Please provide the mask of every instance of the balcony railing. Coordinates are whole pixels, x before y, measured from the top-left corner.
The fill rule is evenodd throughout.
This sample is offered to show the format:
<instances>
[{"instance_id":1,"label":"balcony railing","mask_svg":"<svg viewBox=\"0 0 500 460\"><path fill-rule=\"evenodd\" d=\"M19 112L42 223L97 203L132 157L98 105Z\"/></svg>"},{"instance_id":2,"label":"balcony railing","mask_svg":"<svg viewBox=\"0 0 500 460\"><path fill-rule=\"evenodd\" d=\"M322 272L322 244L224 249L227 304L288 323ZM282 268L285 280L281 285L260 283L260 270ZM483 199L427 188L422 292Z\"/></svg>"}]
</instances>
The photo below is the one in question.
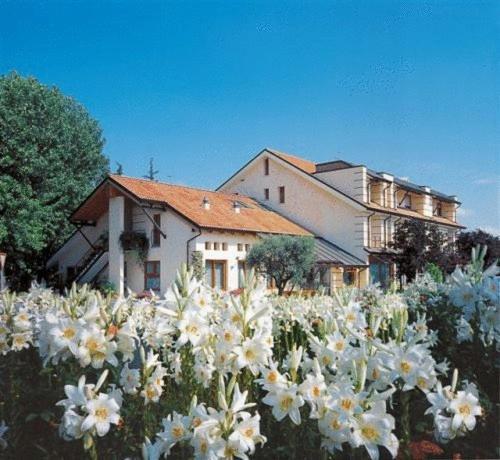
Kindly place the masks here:
<instances>
[{"instance_id":1,"label":"balcony railing","mask_svg":"<svg viewBox=\"0 0 500 460\"><path fill-rule=\"evenodd\" d=\"M371 239L370 243L370 247L373 248L383 248L385 247L385 243L382 237L378 236L373 236Z\"/></svg>"}]
</instances>

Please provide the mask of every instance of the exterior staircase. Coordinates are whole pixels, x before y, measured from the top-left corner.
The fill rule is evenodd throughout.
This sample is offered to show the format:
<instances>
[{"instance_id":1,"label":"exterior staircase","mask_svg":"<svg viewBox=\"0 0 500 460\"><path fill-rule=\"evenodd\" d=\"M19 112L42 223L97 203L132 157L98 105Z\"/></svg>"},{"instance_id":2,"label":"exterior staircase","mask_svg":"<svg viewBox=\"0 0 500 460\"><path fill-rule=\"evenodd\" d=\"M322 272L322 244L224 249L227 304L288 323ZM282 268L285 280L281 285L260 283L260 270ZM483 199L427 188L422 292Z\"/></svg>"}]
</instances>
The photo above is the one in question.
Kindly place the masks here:
<instances>
[{"instance_id":1,"label":"exterior staircase","mask_svg":"<svg viewBox=\"0 0 500 460\"><path fill-rule=\"evenodd\" d=\"M101 244L94 244L81 258L75 266L73 276L67 278L66 283L69 287L72 283L87 284L92 284L108 265L108 250L107 245L105 246Z\"/></svg>"}]
</instances>

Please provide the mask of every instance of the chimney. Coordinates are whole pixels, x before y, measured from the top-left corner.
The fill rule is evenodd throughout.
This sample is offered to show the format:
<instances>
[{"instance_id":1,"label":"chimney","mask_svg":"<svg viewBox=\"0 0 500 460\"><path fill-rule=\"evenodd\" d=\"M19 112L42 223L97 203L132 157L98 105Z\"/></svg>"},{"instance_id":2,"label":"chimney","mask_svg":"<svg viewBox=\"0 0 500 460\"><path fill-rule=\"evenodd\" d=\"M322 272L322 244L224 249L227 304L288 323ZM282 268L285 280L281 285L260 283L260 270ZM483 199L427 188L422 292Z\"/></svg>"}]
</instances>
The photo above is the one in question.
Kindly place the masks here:
<instances>
[{"instance_id":1,"label":"chimney","mask_svg":"<svg viewBox=\"0 0 500 460\"><path fill-rule=\"evenodd\" d=\"M239 214L241 210L241 206L239 202L238 201L234 201L233 204L234 212L238 214Z\"/></svg>"},{"instance_id":2,"label":"chimney","mask_svg":"<svg viewBox=\"0 0 500 460\"><path fill-rule=\"evenodd\" d=\"M206 210L210 210L210 203L207 197L205 196L203 199L202 204L204 209Z\"/></svg>"}]
</instances>

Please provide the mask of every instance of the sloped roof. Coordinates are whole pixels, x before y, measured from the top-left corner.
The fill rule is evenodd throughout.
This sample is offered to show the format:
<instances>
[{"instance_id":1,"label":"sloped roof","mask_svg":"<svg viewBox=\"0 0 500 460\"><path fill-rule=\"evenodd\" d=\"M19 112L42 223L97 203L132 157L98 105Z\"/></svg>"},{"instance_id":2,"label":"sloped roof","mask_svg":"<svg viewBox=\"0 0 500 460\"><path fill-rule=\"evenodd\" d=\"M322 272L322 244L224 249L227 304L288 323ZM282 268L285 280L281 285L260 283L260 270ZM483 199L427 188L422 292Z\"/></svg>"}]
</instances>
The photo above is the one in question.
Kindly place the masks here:
<instances>
[{"instance_id":1,"label":"sloped roof","mask_svg":"<svg viewBox=\"0 0 500 460\"><path fill-rule=\"evenodd\" d=\"M74 221L91 220L96 205L103 200L107 201L109 193L105 186L115 186L130 194L136 199L142 202L151 202L164 205L172 209L199 227L213 229L298 235L312 235L308 231L277 213L262 206L255 200L249 197L232 193L217 192L189 187L118 175L110 175L107 182L100 185L94 192L70 218ZM210 209L205 209L202 202L205 198L210 202ZM234 205L237 201L240 206L240 213L235 212ZM105 194L99 199L98 194Z\"/></svg>"},{"instance_id":2,"label":"sloped roof","mask_svg":"<svg viewBox=\"0 0 500 460\"><path fill-rule=\"evenodd\" d=\"M367 209L374 211L396 215L403 217L418 219L426 221L437 224L458 228L465 228L465 227L451 220L441 216L426 216L414 210L403 208L390 208L384 207L375 203L367 204Z\"/></svg>"},{"instance_id":3,"label":"sloped roof","mask_svg":"<svg viewBox=\"0 0 500 460\"><path fill-rule=\"evenodd\" d=\"M274 154L279 157L285 161L310 174L314 174L316 171L316 164L308 160L301 158L272 149L266 148L266 150Z\"/></svg>"},{"instance_id":4,"label":"sloped roof","mask_svg":"<svg viewBox=\"0 0 500 460\"><path fill-rule=\"evenodd\" d=\"M344 160L336 160L320 163L315 163L311 161L273 149L266 148L266 150L272 152L277 156L307 173L312 174L334 170L344 169L359 166ZM401 187L412 190L418 193L426 193L420 185L394 177L394 182ZM446 201L454 202L458 202L455 197L443 193L431 188L428 193ZM370 169L367 169L368 174L376 178L383 180L382 174Z\"/></svg>"},{"instance_id":5,"label":"sloped roof","mask_svg":"<svg viewBox=\"0 0 500 460\"><path fill-rule=\"evenodd\" d=\"M367 264L362 260L346 251L338 246L323 238L319 237L315 237L315 242L314 249L316 262L321 263L328 263L347 266L366 266Z\"/></svg>"},{"instance_id":6,"label":"sloped roof","mask_svg":"<svg viewBox=\"0 0 500 460\"><path fill-rule=\"evenodd\" d=\"M348 252L337 245L321 237L315 236L314 239L314 257L316 263L353 267L365 267L368 265L364 261ZM262 238L268 237L271 235L265 234L259 234L258 236Z\"/></svg>"},{"instance_id":7,"label":"sloped roof","mask_svg":"<svg viewBox=\"0 0 500 460\"><path fill-rule=\"evenodd\" d=\"M356 165L343 160L337 160L330 162L314 164L313 162L272 149L267 148L266 150L316 178L315 173L319 173L328 170L322 166L333 166L330 170L350 168ZM424 220L438 224L459 228L465 228L465 227L444 217L438 216L426 217L416 211L398 208L396 209L383 207L373 203L364 203L354 200L369 210L378 211L386 213ZM394 182L401 187L410 189L419 193L426 193L421 186L399 179L394 178ZM459 203L454 197L446 195L431 188L430 194L447 201ZM380 174L368 169L368 174L380 179L384 179Z\"/></svg>"}]
</instances>

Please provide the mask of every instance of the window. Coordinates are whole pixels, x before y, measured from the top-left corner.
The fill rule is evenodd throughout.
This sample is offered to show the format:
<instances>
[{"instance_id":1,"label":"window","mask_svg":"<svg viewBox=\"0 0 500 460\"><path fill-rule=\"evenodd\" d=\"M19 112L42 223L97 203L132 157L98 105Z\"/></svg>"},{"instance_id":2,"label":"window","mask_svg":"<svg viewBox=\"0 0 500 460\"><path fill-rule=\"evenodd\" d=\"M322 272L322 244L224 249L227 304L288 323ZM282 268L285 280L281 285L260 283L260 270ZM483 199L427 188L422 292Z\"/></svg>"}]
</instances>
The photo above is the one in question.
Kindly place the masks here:
<instances>
[{"instance_id":1,"label":"window","mask_svg":"<svg viewBox=\"0 0 500 460\"><path fill-rule=\"evenodd\" d=\"M160 291L160 261L147 261L145 264L145 290L152 290L158 292Z\"/></svg>"},{"instance_id":2,"label":"window","mask_svg":"<svg viewBox=\"0 0 500 460\"><path fill-rule=\"evenodd\" d=\"M411 195L409 194L405 194L405 195L401 201L399 207L405 208L406 209L410 209L412 208L412 204Z\"/></svg>"},{"instance_id":3,"label":"window","mask_svg":"<svg viewBox=\"0 0 500 460\"><path fill-rule=\"evenodd\" d=\"M216 250L220 250L220 243L216 242L213 245L213 249Z\"/></svg>"},{"instance_id":4,"label":"window","mask_svg":"<svg viewBox=\"0 0 500 460\"><path fill-rule=\"evenodd\" d=\"M442 203L438 201L435 208L434 213L435 216L442 216Z\"/></svg>"},{"instance_id":5,"label":"window","mask_svg":"<svg viewBox=\"0 0 500 460\"><path fill-rule=\"evenodd\" d=\"M245 250L246 252L250 251L251 245L249 244L245 244Z\"/></svg>"},{"instance_id":6,"label":"window","mask_svg":"<svg viewBox=\"0 0 500 460\"><path fill-rule=\"evenodd\" d=\"M356 274L354 270L344 270L343 275L343 282L345 286L354 286L356 282Z\"/></svg>"},{"instance_id":7,"label":"window","mask_svg":"<svg viewBox=\"0 0 500 460\"><path fill-rule=\"evenodd\" d=\"M264 160L264 173L266 176L269 175L269 160L270 159L266 158Z\"/></svg>"},{"instance_id":8,"label":"window","mask_svg":"<svg viewBox=\"0 0 500 460\"><path fill-rule=\"evenodd\" d=\"M264 196L265 200L269 200L269 190L270 189L266 188L264 190Z\"/></svg>"},{"instance_id":9,"label":"window","mask_svg":"<svg viewBox=\"0 0 500 460\"><path fill-rule=\"evenodd\" d=\"M205 267L205 279L209 286L220 289L225 290L227 286L226 280L227 266L227 262L223 260L206 260Z\"/></svg>"},{"instance_id":10,"label":"window","mask_svg":"<svg viewBox=\"0 0 500 460\"><path fill-rule=\"evenodd\" d=\"M225 241L223 244L222 242L222 249L223 251L227 251L228 247L228 245Z\"/></svg>"},{"instance_id":11,"label":"window","mask_svg":"<svg viewBox=\"0 0 500 460\"><path fill-rule=\"evenodd\" d=\"M73 266L67 266L66 269L66 280L69 281L73 281L74 278L76 273L76 268Z\"/></svg>"},{"instance_id":12,"label":"window","mask_svg":"<svg viewBox=\"0 0 500 460\"><path fill-rule=\"evenodd\" d=\"M205 242L205 250L211 250L211 243L209 242Z\"/></svg>"},{"instance_id":13,"label":"window","mask_svg":"<svg viewBox=\"0 0 500 460\"><path fill-rule=\"evenodd\" d=\"M246 271L246 263L247 262L239 260L241 261L238 261L238 288L243 288L245 283Z\"/></svg>"},{"instance_id":14,"label":"window","mask_svg":"<svg viewBox=\"0 0 500 460\"><path fill-rule=\"evenodd\" d=\"M153 216L153 220L155 224L152 231L152 235L151 246L154 247L159 247L161 243L161 234L160 230L161 226L161 214L154 214Z\"/></svg>"},{"instance_id":15,"label":"window","mask_svg":"<svg viewBox=\"0 0 500 460\"><path fill-rule=\"evenodd\" d=\"M285 203L285 188L284 186L280 186L279 189L279 202L281 203Z\"/></svg>"},{"instance_id":16,"label":"window","mask_svg":"<svg viewBox=\"0 0 500 460\"><path fill-rule=\"evenodd\" d=\"M243 251L243 245L242 243L238 243L237 246L237 251L241 251L239 252Z\"/></svg>"},{"instance_id":17,"label":"window","mask_svg":"<svg viewBox=\"0 0 500 460\"><path fill-rule=\"evenodd\" d=\"M372 262L369 267L370 277L370 283L375 284L379 283L383 289L389 285L391 275L390 271L390 267L388 263L382 262Z\"/></svg>"}]
</instances>

